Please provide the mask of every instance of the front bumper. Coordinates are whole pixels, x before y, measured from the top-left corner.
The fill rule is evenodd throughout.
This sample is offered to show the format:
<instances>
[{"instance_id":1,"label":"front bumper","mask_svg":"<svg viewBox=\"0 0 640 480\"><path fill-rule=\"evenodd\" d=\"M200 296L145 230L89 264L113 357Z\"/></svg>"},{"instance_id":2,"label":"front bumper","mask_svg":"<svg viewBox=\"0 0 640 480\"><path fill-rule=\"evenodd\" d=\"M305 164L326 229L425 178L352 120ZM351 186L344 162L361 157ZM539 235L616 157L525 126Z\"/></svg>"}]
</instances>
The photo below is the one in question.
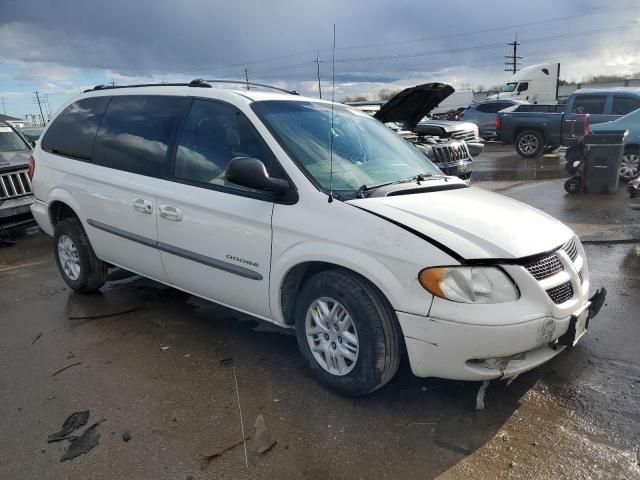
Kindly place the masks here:
<instances>
[{"instance_id":1,"label":"front bumper","mask_svg":"<svg viewBox=\"0 0 640 480\"><path fill-rule=\"evenodd\" d=\"M4 222L12 217L20 216L30 211L30 207L34 200L33 194L21 197L4 200L0 200L0 221Z\"/></svg>"},{"instance_id":2,"label":"front bumper","mask_svg":"<svg viewBox=\"0 0 640 480\"><path fill-rule=\"evenodd\" d=\"M532 369L550 360L567 348L560 340L569 332L572 321L572 315L561 318L556 318L545 316L519 323L506 325L478 325L415 315L397 311L397 316L403 332L410 363L413 374L419 377L434 377L458 380L479 381L512 377ZM589 319L594 318L603 303L606 293L603 289L591 298L589 309Z\"/></svg>"},{"instance_id":3,"label":"front bumper","mask_svg":"<svg viewBox=\"0 0 640 480\"><path fill-rule=\"evenodd\" d=\"M472 142L467 141L466 143L470 154L475 157L481 154L484 148L484 144L482 141Z\"/></svg>"}]
</instances>

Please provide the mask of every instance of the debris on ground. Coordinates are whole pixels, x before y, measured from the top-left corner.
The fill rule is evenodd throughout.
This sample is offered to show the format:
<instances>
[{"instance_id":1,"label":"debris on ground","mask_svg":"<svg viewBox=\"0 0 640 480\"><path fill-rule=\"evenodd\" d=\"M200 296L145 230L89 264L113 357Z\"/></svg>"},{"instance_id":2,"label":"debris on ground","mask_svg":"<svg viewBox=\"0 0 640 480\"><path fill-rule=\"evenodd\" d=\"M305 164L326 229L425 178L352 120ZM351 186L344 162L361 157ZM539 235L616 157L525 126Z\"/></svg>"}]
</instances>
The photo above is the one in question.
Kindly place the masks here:
<instances>
[{"instance_id":1,"label":"debris on ground","mask_svg":"<svg viewBox=\"0 0 640 480\"><path fill-rule=\"evenodd\" d=\"M449 442L439 439L434 439L433 443L437 446L448 450L457 453L464 455L469 455L472 453L470 449L462 446L455 445Z\"/></svg>"},{"instance_id":2,"label":"debris on ground","mask_svg":"<svg viewBox=\"0 0 640 480\"><path fill-rule=\"evenodd\" d=\"M485 380L480 387L477 394L476 401L476 410L484 410L485 407L484 400L486 390L489 385L489 381Z\"/></svg>"},{"instance_id":3,"label":"debris on ground","mask_svg":"<svg viewBox=\"0 0 640 480\"><path fill-rule=\"evenodd\" d=\"M38 333L37 335L32 342L32 345L36 343L42 336L42 332Z\"/></svg>"},{"instance_id":4,"label":"debris on ground","mask_svg":"<svg viewBox=\"0 0 640 480\"><path fill-rule=\"evenodd\" d=\"M206 469L210 462L216 458L220 457L225 453L241 445L252 438L250 435L240 440L220 449L214 451L210 453L202 455L202 463L201 468L202 470Z\"/></svg>"},{"instance_id":5,"label":"debris on ground","mask_svg":"<svg viewBox=\"0 0 640 480\"><path fill-rule=\"evenodd\" d=\"M57 375L70 368L81 365L83 363L81 362L75 362L60 369L55 372L51 375L51 377L55 377Z\"/></svg>"},{"instance_id":6,"label":"debris on ground","mask_svg":"<svg viewBox=\"0 0 640 480\"><path fill-rule=\"evenodd\" d=\"M170 346L162 346L160 347L162 351L166 351L166 350L170 349Z\"/></svg>"},{"instance_id":7,"label":"debris on ground","mask_svg":"<svg viewBox=\"0 0 640 480\"><path fill-rule=\"evenodd\" d=\"M85 411L73 412L64 422L61 430L48 436L47 442L50 443L69 439L69 435L75 430L88 422L90 411Z\"/></svg>"},{"instance_id":8,"label":"debris on ground","mask_svg":"<svg viewBox=\"0 0 640 480\"><path fill-rule=\"evenodd\" d=\"M130 441L132 437L130 432L129 430L125 430L122 435L122 440L126 442Z\"/></svg>"},{"instance_id":9,"label":"debris on ground","mask_svg":"<svg viewBox=\"0 0 640 480\"><path fill-rule=\"evenodd\" d=\"M60 459L60 463L66 461L88 452L98 445L100 436L100 434L95 430L99 423L95 423L84 431L84 433L77 438L71 441L67 450Z\"/></svg>"},{"instance_id":10,"label":"debris on ground","mask_svg":"<svg viewBox=\"0 0 640 480\"><path fill-rule=\"evenodd\" d=\"M68 316L69 320L93 320L113 317L123 315L141 310L145 308L145 306L137 306L135 307L120 311L102 314L89 315L73 316Z\"/></svg>"},{"instance_id":11,"label":"debris on ground","mask_svg":"<svg viewBox=\"0 0 640 480\"><path fill-rule=\"evenodd\" d=\"M255 448L257 452L263 454L267 452L271 449L276 445L277 441L273 439L270 433L267 429L265 423L263 415L258 415L254 424L255 430Z\"/></svg>"},{"instance_id":12,"label":"debris on ground","mask_svg":"<svg viewBox=\"0 0 640 480\"><path fill-rule=\"evenodd\" d=\"M220 364L223 365L229 365L233 363L233 359L229 357L230 358L225 358L221 360L220 359Z\"/></svg>"}]
</instances>

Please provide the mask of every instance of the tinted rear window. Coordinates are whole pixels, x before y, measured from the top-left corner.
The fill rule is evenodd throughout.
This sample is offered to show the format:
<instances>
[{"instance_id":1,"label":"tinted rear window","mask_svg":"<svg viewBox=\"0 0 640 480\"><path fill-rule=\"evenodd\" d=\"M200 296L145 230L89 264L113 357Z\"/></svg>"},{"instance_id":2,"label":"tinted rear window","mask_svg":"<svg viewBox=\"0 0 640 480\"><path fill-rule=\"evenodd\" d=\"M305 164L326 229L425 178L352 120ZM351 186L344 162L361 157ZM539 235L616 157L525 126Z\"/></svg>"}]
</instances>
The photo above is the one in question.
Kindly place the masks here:
<instances>
[{"instance_id":1,"label":"tinted rear window","mask_svg":"<svg viewBox=\"0 0 640 480\"><path fill-rule=\"evenodd\" d=\"M167 151L175 136L188 100L186 97L155 96L115 96L110 103L104 116L97 135L92 159L94 164L148 176L161 177L167 175Z\"/></svg>"},{"instance_id":2,"label":"tinted rear window","mask_svg":"<svg viewBox=\"0 0 640 480\"><path fill-rule=\"evenodd\" d=\"M70 105L60 114L53 121L42 140L42 148L47 151L85 159L90 159L96 133L110 97L93 97L80 100Z\"/></svg>"},{"instance_id":3,"label":"tinted rear window","mask_svg":"<svg viewBox=\"0 0 640 480\"><path fill-rule=\"evenodd\" d=\"M595 95L591 96L584 95L575 97L573 106L572 113L587 114L603 114L607 97L603 95Z\"/></svg>"}]
</instances>

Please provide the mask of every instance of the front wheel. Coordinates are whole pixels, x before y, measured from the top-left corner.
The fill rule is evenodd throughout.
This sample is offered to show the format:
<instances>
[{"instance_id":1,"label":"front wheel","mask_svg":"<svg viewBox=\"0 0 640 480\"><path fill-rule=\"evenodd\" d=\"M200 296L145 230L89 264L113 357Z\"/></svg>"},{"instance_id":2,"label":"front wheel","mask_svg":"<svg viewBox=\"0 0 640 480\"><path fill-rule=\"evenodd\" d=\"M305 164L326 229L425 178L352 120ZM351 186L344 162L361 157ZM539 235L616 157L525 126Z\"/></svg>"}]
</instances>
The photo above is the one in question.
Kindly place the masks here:
<instances>
[{"instance_id":1,"label":"front wheel","mask_svg":"<svg viewBox=\"0 0 640 480\"><path fill-rule=\"evenodd\" d=\"M58 268L64 280L72 289L81 293L88 293L96 291L105 283L108 271L108 265L96 257L80 221L76 218L69 218L62 221L56 225L54 233L54 254Z\"/></svg>"},{"instance_id":2,"label":"front wheel","mask_svg":"<svg viewBox=\"0 0 640 480\"><path fill-rule=\"evenodd\" d=\"M401 353L399 327L393 311L375 288L364 280L344 270L329 270L317 274L308 280L302 288L296 306L296 334L299 347L312 373L321 383L342 394L355 397L367 394L383 386L391 380L398 369Z\"/></svg>"},{"instance_id":3,"label":"front wheel","mask_svg":"<svg viewBox=\"0 0 640 480\"><path fill-rule=\"evenodd\" d=\"M525 130L516 137L515 146L516 151L519 156L525 158L535 158L541 156L543 153L545 148L543 135L539 132L534 130Z\"/></svg>"}]
</instances>

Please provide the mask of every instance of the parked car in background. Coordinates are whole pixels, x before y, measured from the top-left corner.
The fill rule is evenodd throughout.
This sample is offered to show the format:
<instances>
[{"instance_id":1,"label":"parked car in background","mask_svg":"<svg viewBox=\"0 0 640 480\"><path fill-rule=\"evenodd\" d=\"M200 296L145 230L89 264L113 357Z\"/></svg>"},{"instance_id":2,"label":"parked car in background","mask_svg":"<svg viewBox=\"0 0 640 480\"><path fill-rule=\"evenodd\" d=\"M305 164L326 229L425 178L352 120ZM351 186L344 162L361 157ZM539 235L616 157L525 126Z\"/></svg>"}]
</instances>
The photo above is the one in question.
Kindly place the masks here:
<instances>
[{"instance_id":1,"label":"parked car in background","mask_svg":"<svg viewBox=\"0 0 640 480\"><path fill-rule=\"evenodd\" d=\"M16 229L33 223L33 218L30 211L30 206L33 202L33 197L30 179L28 175L29 161L31 153L31 148L27 141L10 125L6 123L0 123L0 229L5 230Z\"/></svg>"},{"instance_id":2,"label":"parked car in background","mask_svg":"<svg viewBox=\"0 0 640 480\"><path fill-rule=\"evenodd\" d=\"M38 140L44 129L44 127L24 127L19 129L19 131L27 140L32 146L35 146L35 142Z\"/></svg>"},{"instance_id":3,"label":"parked car in background","mask_svg":"<svg viewBox=\"0 0 640 480\"><path fill-rule=\"evenodd\" d=\"M459 120L463 120L466 122L471 122L477 125L479 129L479 136L486 141L496 137L496 122L497 112L518 105L530 103L523 100L504 99L506 100L488 100L472 104L463 111L459 116Z\"/></svg>"},{"instance_id":4,"label":"parked car in background","mask_svg":"<svg viewBox=\"0 0 640 480\"><path fill-rule=\"evenodd\" d=\"M323 384L345 395L362 396L383 386L393 378L405 354L414 375L474 381L511 378L545 363L581 339L607 296L604 288L589 299L590 281L585 250L571 229L546 214L510 198L470 186L458 178L443 176L428 158L381 123L352 108L294 94L215 88L202 80L184 84L96 88L67 101L36 144L31 172L36 198L32 210L42 230L53 237L55 262L66 285L81 293L95 292L106 282L108 265L114 265L295 331L300 351L311 373Z\"/></svg>"},{"instance_id":5,"label":"parked car in background","mask_svg":"<svg viewBox=\"0 0 640 480\"><path fill-rule=\"evenodd\" d=\"M621 180L629 181L636 177L640 174L640 109L636 109L630 113L615 120L590 126L590 133L603 133L617 131L627 131L628 133L624 138L625 147L620 167L619 175Z\"/></svg>"},{"instance_id":6,"label":"parked car in background","mask_svg":"<svg viewBox=\"0 0 640 480\"><path fill-rule=\"evenodd\" d=\"M473 168L473 159L469 148L463 138L451 138L451 136L443 135L442 128L432 127L432 134L417 133L418 123L453 91L453 87L439 83L430 83L408 88L398 93L386 103L372 102L356 102L349 105L370 115L382 122L401 136L412 143L426 155L447 175L453 175L465 180L470 180Z\"/></svg>"},{"instance_id":7,"label":"parked car in background","mask_svg":"<svg viewBox=\"0 0 640 480\"><path fill-rule=\"evenodd\" d=\"M498 138L505 143L514 144L516 152L523 158L534 158L543 154L545 150L563 146L569 147L576 144L591 125L611 121L640 108L640 88L621 87L605 89L580 89L571 94L566 105L520 105L512 111L508 110L497 113L496 128Z\"/></svg>"}]
</instances>

